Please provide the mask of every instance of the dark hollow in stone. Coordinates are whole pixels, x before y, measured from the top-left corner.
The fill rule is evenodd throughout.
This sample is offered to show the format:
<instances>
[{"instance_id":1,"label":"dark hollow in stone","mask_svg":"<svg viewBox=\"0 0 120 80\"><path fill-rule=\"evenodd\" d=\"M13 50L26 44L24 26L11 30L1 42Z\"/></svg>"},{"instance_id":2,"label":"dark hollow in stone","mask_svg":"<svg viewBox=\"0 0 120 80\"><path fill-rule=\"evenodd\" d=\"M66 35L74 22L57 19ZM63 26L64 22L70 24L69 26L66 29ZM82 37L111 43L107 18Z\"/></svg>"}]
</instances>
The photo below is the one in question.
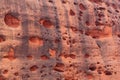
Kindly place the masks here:
<instances>
[{"instance_id":1,"label":"dark hollow in stone","mask_svg":"<svg viewBox=\"0 0 120 80\"><path fill-rule=\"evenodd\" d=\"M94 65L90 65L89 68L89 70L94 71L96 70L96 66Z\"/></svg>"},{"instance_id":2,"label":"dark hollow in stone","mask_svg":"<svg viewBox=\"0 0 120 80\"><path fill-rule=\"evenodd\" d=\"M51 0L48 1L51 3L53 3L53 1Z\"/></svg>"},{"instance_id":3,"label":"dark hollow in stone","mask_svg":"<svg viewBox=\"0 0 120 80\"><path fill-rule=\"evenodd\" d=\"M105 75L112 75L112 72L110 71L104 71Z\"/></svg>"},{"instance_id":4,"label":"dark hollow in stone","mask_svg":"<svg viewBox=\"0 0 120 80\"><path fill-rule=\"evenodd\" d=\"M35 71L39 68L38 67L37 65L32 65L34 66L30 67L30 71Z\"/></svg>"},{"instance_id":5,"label":"dark hollow in stone","mask_svg":"<svg viewBox=\"0 0 120 80\"><path fill-rule=\"evenodd\" d=\"M89 58L91 56L87 53L85 54L84 55L85 58Z\"/></svg>"},{"instance_id":6,"label":"dark hollow in stone","mask_svg":"<svg viewBox=\"0 0 120 80\"><path fill-rule=\"evenodd\" d=\"M6 13L4 20L6 25L7 25L13 28L17 28L20 24L20 20L15 16L14 15L16 14L12 13L8 13L7 15Z\"/></svg>"}]
</instances>

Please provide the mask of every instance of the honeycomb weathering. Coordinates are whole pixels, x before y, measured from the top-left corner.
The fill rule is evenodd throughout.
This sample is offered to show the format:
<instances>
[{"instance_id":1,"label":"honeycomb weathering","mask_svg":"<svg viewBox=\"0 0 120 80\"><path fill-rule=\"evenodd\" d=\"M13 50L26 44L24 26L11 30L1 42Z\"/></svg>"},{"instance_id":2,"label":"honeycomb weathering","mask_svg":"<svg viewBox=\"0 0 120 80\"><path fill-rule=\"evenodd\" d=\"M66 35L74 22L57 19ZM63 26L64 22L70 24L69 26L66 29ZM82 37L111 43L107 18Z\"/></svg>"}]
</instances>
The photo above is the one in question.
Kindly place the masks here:
<instances>
[{"instance_id":1,"label":"honeycomb weathering","mask_svg":"<svg viewBox=\"0 0 120 80\"><path fill-rule=\"evenodd\" d=\"M0 5L0 80L119 80L120 70L120 30L120 0L1 0Z\"/></svg>"}]
</instances>

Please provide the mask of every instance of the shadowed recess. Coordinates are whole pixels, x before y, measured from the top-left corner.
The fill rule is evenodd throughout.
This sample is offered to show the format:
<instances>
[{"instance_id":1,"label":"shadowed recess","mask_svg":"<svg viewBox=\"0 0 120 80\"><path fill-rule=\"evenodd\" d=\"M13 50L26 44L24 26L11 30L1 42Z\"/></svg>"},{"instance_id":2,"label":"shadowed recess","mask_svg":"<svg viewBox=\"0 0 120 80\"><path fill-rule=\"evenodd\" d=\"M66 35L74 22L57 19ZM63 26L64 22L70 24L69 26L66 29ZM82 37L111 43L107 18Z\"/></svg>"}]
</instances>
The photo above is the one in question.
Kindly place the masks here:
<instances>
[{"instance_id":1,"label":"shadowed recess","mask_svg":"<svg viewBox=\"0 0 120 80\"><path fill-rule=\"evenodd\" d=\"M20 20L12 14L11 13L7 13L9 14L6 14L4 18L5 24L13 28L17 28L20 24Z\"/></svg>"}]
</instances>

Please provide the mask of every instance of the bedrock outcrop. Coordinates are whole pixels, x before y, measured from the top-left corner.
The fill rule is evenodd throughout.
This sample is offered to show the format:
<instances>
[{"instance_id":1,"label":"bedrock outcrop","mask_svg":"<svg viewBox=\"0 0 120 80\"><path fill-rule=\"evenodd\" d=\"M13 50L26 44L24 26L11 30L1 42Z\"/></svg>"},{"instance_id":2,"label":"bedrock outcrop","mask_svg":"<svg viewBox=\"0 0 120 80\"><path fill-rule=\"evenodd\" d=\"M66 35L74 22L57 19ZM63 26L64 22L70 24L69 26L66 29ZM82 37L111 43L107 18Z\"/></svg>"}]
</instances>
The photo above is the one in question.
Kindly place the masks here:
<instances>
[{"instance_id":1,"label":"bedrock outcrop","mask_svg":"<svg viewBox=\"0 0 120 80\"><path fill-rule=\"evenodd\" d=\"M0 80L119 80L120 78L120 20L120 0L0 0Z\"/></svg>"}]
</instances>

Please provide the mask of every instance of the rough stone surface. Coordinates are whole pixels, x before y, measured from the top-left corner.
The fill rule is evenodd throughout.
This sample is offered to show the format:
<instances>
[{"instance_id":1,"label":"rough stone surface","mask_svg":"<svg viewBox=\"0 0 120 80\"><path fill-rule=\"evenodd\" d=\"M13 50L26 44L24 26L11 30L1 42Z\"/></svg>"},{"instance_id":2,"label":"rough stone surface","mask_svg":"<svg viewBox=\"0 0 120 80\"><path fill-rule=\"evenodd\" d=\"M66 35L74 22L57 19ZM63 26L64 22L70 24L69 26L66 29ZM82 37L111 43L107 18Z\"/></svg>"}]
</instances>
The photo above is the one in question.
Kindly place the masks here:
<instances>
[{"instance_id":1,"label":"rough stone surface","mask_svg":"<svg viewBox=\"0 0 120 80\"><path fill-rule=\"evenodd\" d=\"M120 38L120 0L0 0L0 80L119 80L120 78Z\"/></svg>"}]
</instances>

